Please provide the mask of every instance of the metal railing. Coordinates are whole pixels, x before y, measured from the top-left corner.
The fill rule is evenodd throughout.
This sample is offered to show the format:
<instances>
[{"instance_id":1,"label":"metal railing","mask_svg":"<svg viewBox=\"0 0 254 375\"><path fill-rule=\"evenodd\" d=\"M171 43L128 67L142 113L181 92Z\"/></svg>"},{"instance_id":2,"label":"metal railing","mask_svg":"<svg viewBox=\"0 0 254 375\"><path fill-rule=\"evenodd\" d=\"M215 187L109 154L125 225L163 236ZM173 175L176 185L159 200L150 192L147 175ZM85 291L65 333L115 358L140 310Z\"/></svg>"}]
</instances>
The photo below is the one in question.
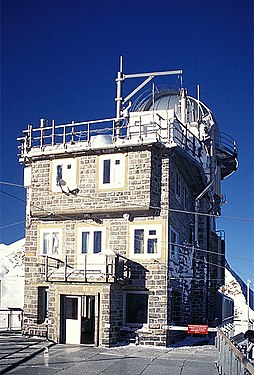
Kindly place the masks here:
<instances>
[{"instance_id":1,"label":"metal railing","mask_svg":"<svg viewBox=\"0 0 254 375\"><path fill-rule=\"evenodd\" d=\"M220 131L217 131L215 134L215 144L216 148L220 149L225 151L231 155L237 156L238 151L237 146L236 140L232 138L232 137L225 133Z\"/></svg>"},{"instance_id":2,"label":"metal railing","mask_svg":"<svg viewBox=\"0 0 254 375\"><path fill-rule=\"evenodd\" d=\"M23 310L20 308L8 308L6 309L0 309L0 331L7 331L5 330L12 331L18 331L22 329L23 321Z\"/></svg>"},{"instance_id":3,"label":"metal railing","mask_svg":"<svg viewBox=\"0 0 254 375\"><path fill-rule=\"evenodd\" d=\"M220 359L218 365L218 370L220 375L244 375L249 374L254 375L254 369L253 365L241 351L232 342L228 336L226 332L219 328L217 329L216 346L219 352Z\"/></svg>"},{"instance_id":4,"label":"metal railing","mask_svg":"<svg viewBox=\"0 0 254 375\"><path fill-rule=\"evenodd\" d=\"M139 144L145 142L158 142L166 144L176 144L196 158L200 158L201 154L205 152L203 143L183 124L177 120L175 124L170 123L169 119L163 118L155 112L148 112L148 115L142 115L132 116L130 120L123 118L119 120L114 118L84 122L73 122L66 124L55 125L54 119L50 125L46 120L41 120L41 126L36 128L29 124L27 129L23 131L24 136L17 139L21 143L19 147L20 151L19 157L23 158L29 155L30 151L37 151L42 153L49 148L54 154L54 150L52 147L61 145L64 149L68 148L72 149L79 145L88 149L96 145L95 138L100 135L107 136L109 143L121 145L118 141L124 141L123 146L129 142Z\"/></svg>"},{"instance_id":5,"label":"metal railing","mask_svg":"<svg viewBox=\"0 0 254 375\"><path fill-rule=\"evenodd\" d=\"M65 255L64 260L51 256L43 256L43 261L41 265L41 273L44 275L45 281L69 281L84 282L97 280L106 282L121 279L124 277L125 259L118 255L110 255L99 253L101 254L87 254L79 255L77 260L72 256Z\"/></svg>"},{"instance_id":6,"label":"metal railing","mask_svg":"<svg viewBox=\"0 0 254 375\"><path fill-rule=\"evenodd\" d=\"M46 120L41 120L41 125L35 129L32 125L28 125L27 129L23 131L24 136L17 139L21 142L20 148L20 155L23 156L27 154L32 148L39 148L41 149L47 146L53 146L61 144L65 145L68 144L74 144L77 142L90 143L91 137L100 134L110 134L113 138L116 133L116 119L112 118L108 119L98 120L93 121L77 122L72 121L71 123L56 125L53 119L50 126Z\"/></svg>"}]
</instances>

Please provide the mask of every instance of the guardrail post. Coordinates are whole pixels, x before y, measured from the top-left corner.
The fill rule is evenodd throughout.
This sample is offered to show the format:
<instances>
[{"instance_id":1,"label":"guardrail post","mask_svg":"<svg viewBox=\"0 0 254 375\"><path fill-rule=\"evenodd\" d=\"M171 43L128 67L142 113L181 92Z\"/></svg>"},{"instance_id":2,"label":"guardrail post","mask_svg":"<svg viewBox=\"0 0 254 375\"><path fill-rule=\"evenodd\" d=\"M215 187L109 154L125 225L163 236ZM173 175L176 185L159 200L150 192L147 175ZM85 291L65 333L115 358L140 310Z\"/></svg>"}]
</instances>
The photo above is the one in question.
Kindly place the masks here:
<instances>
[{"instance_id":1,"label":"guardrail post","mask_svg":"<svg viewBox=\"0 0 254 375\"><path fill-rule=\"evenodd\" d=\"M84 279L86 283L87 281L87 254L85 254L84 261Z\"/></svg>"}]
</instances>

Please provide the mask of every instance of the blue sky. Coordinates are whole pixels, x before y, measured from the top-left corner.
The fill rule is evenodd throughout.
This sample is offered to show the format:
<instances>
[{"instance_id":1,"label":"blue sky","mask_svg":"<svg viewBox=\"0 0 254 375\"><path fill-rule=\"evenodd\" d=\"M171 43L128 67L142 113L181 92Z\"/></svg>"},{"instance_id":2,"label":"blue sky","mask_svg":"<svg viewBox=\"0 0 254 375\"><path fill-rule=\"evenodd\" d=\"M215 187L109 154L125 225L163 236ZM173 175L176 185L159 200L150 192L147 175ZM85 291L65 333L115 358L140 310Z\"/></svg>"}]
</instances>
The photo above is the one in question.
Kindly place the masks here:
<instances>
[{"instance_id":1,"label":"blue sky","mask_svg":"<svg viewBox=\"0 0 254 375\"><path fill-rule=\"evenodd\" d=\"M115 78L118 67L119 54L124 56L124 71L128 73L180 69L184 69L184 84L190 95L196 95L196 85L201 84L201 100L211 108L222 131L237 139L239 150L239 169L235 174L223 182L223 192L227 197L228 204L223 207L222 216L253 219L253 158L253 0L234 1L230 0L183 1L117 0L1 0L1 167L1 181L22 184L22 168L18 162L16 137L21 136L28 123L38 125L40 118L55 119L57 123L113 117L115 113ZM254 285L254 269L253 222L221 218L217 224L219 229L226 229L228 260L233 269L245 280L250 277ZM10 225L24 220L25 206L25 193L23 188L1 184L0 189L6 193L1 193L1 241L7 244L24 237L24 224ZM132 89L132 83L127 82L126 89Z\"/></svg>"}]
</instances>

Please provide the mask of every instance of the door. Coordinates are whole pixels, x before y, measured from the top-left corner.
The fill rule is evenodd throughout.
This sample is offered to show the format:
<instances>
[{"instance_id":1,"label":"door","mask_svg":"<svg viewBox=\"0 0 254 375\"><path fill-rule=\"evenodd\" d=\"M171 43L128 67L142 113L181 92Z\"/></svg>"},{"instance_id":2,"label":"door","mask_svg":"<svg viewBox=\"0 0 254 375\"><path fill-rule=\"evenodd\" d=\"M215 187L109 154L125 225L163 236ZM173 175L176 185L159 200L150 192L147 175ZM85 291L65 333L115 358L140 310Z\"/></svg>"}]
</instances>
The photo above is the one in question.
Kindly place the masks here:
<instances>
[{"instance_id":1,"label":"door","mask_svg":"<svg viewBox=\"0 0 254 375\"><path fill-rule=\"evenodd\" d=\"M81 296L65 296L65 343L68 344L80 344L81 342Z\"/></svg>"},{"instance_id":2,"label":"door","mask_svg":"<svg viewBox=\"0 0 254 375\"><path fill-rule=\"evenodd\" d=\"M95 296L88 296L84 295L86 296L82 296L81 320L81 343L84 344L94 344L95 342Z\"/></svg>"}]
</instances>

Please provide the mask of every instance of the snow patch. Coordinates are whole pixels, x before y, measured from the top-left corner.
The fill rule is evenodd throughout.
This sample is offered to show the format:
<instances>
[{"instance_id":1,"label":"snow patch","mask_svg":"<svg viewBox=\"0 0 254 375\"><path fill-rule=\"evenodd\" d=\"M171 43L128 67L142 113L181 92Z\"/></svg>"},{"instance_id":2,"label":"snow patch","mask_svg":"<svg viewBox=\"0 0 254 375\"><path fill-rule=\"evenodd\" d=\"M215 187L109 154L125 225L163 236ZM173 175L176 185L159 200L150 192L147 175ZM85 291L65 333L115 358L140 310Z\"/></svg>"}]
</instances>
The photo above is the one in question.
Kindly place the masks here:
<instances>
[{"instance_id":1,"label":"snow patch","mask_svg":"<svg viewBox=\"0 0 254 375\"><path fill-rule=\"evenodd\" d=\"M25 244L25 238L8 245L0 244L0 308L5 309L8 307L16 307L23 308L24 302L24 266Z\"/></svg>"}]
</instances>

